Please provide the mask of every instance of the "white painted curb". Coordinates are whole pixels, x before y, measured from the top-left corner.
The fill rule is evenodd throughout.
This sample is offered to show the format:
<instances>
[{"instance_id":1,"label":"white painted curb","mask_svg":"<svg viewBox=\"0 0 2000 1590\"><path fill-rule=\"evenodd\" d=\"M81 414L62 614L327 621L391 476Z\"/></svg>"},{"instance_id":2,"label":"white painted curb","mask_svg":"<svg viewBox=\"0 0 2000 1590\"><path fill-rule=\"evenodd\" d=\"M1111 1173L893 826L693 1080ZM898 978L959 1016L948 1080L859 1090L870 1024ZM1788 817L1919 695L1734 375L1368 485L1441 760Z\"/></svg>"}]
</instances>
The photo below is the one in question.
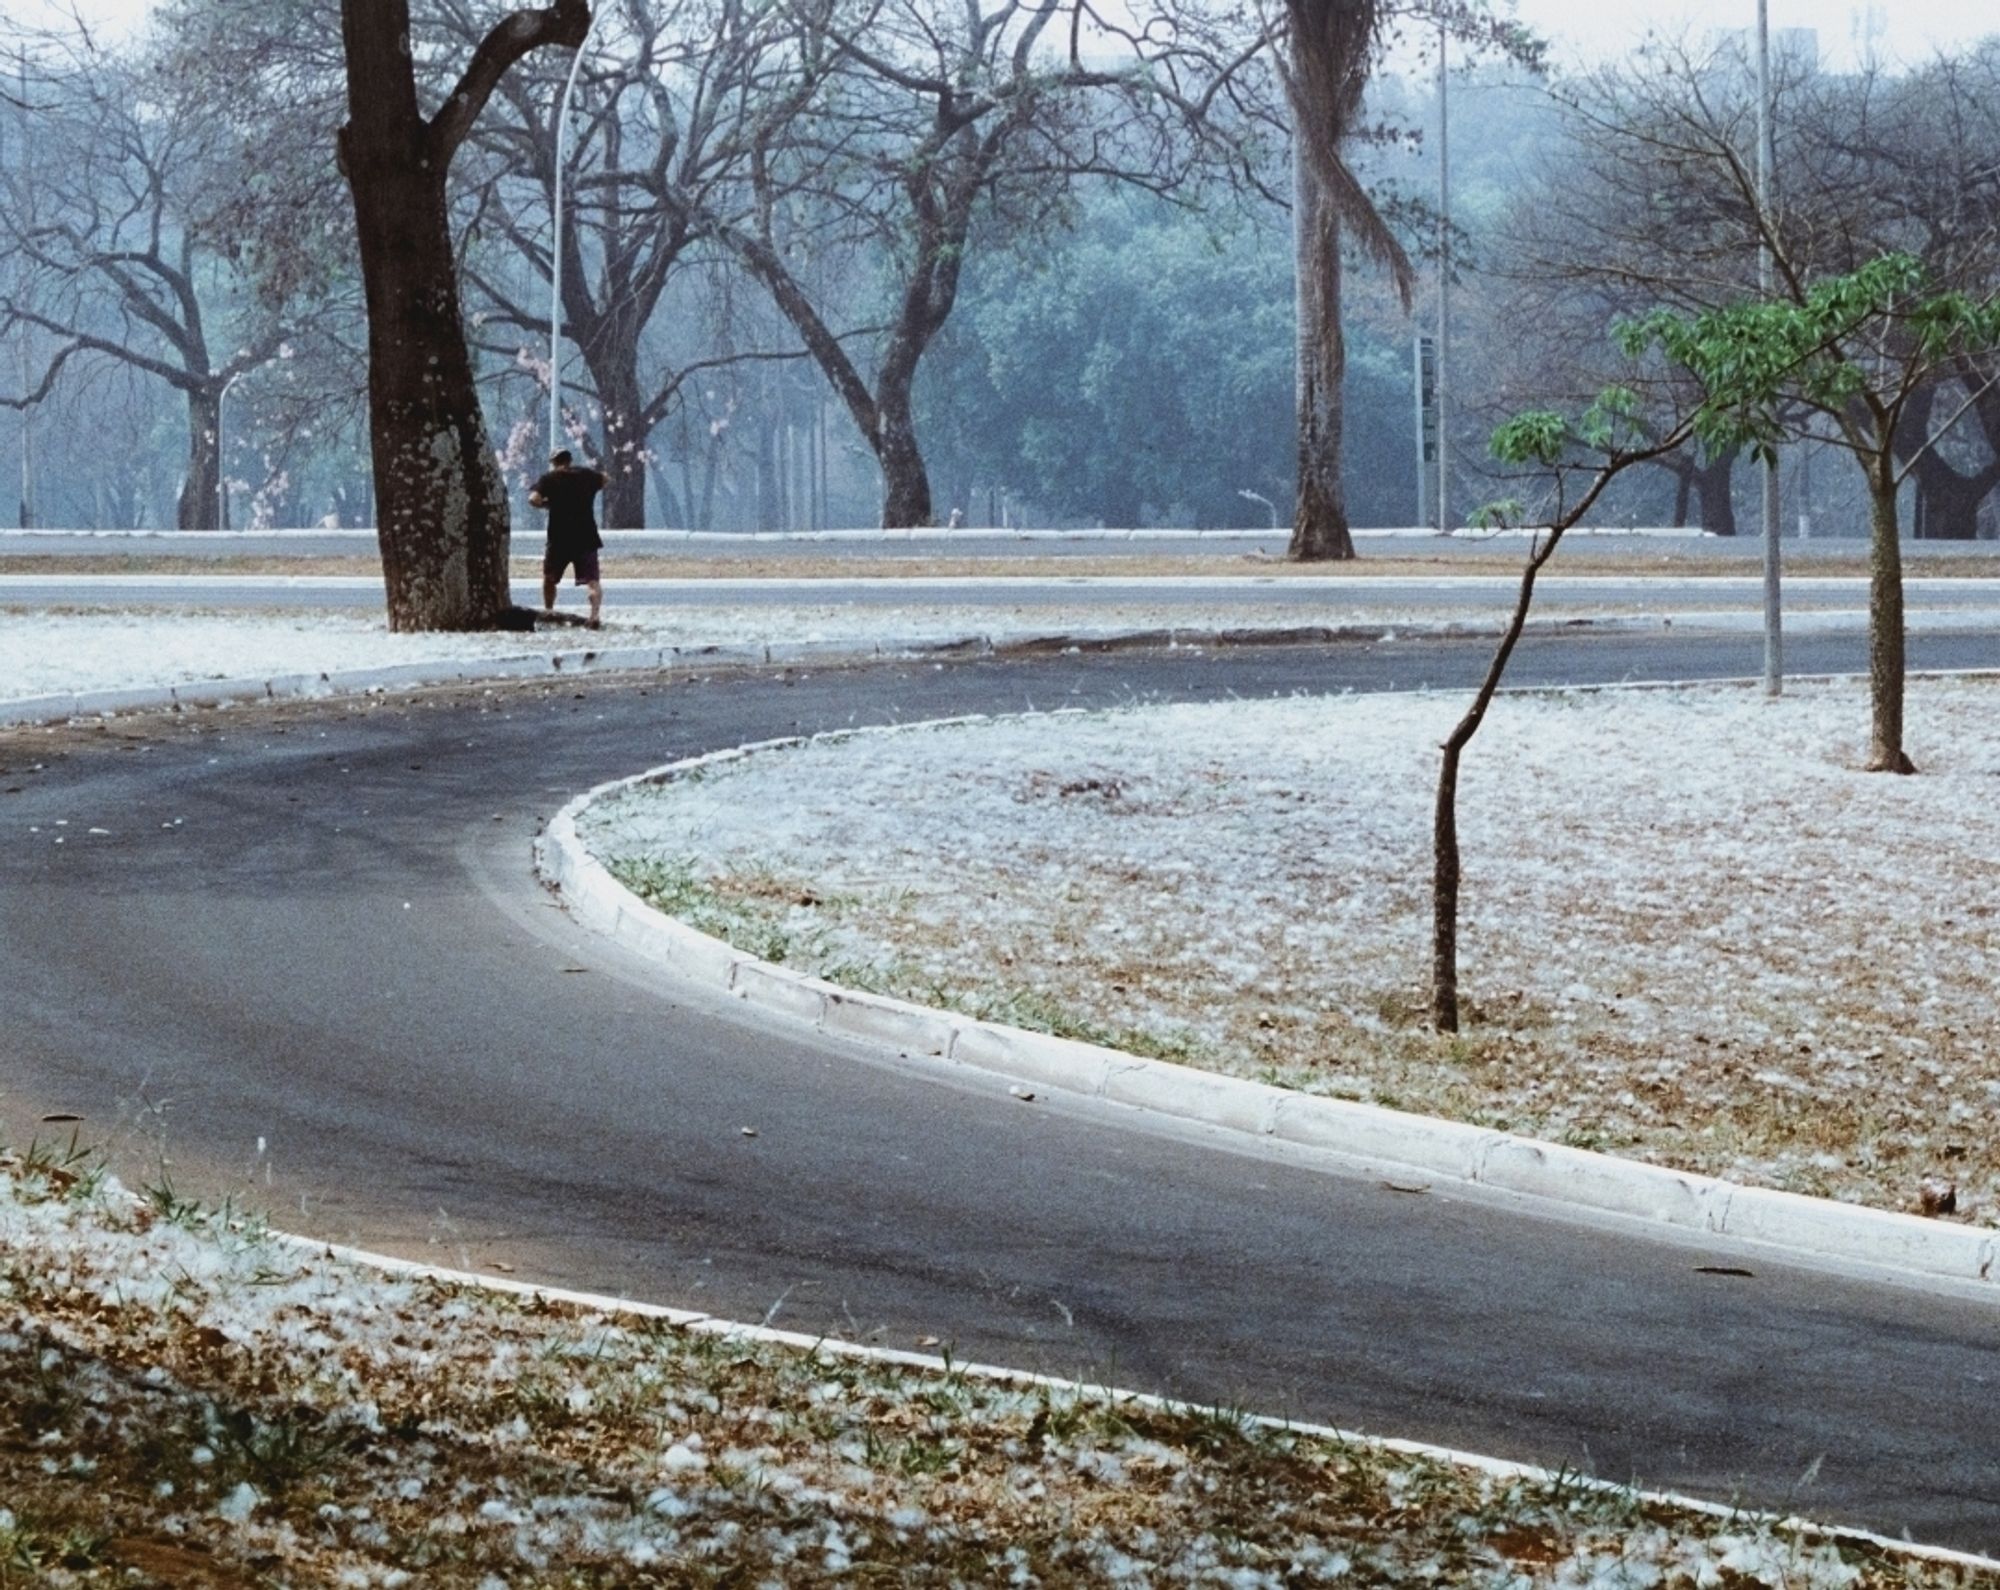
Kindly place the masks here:
<instances>
[{"instance_id":1,"label":"white painted curb","mask_svg":"<svg viewBox=\"0 0 2000 1590\"><path fill-rule=\"evenodd\" d=\"M1138 1391L1085 1383L997 1365L959 1360L732 1321L717 1316L624 1298L574 1291L431 1265L273 1230L267 1234L275 1244L301 1253L410 1279L431 1280L515 1296L561 1303L602 1314L658 1320L693 1333L896 1367L923 1373L964 1376L1022 1388L1043 1389L1099 1404L1179 1412L1197 1406ZM2000 1560L1789 1515L1783 1517L1669 1492L1636 1490L1616 1482L1547 1469L1441 1446L1252 1414L1241 1419L1246 1426L1350 1445L1357 1445L1471 1469L1498 1479L1540 1484L1575 1484L1722 1520L1754 1520L1777 1531L1833 1543L1852 1543L1906 1558L1987 1573L2000 1573Z\"/></svg>"},{"instance_id":2,"label":"white painted curb","mask_svg":"<svg viewBox=\"0 0 2000 1590\"><path fill-rule=\"evenodd\" d=\"M947 1066L985 1071L1015 1082L1105 1099L1179 1119L1348 1156L1372 1165L1651 1222L1678 1232L1733 1238L1802 1257L2000 1287L2000 1232L1756 1187L1420 1115L1304 1093L981 1020L880 995L856 991L755 958L654 909L617 881L580 841L576 819L593 803L632 788L670 783L710 767L800 745L932 730L992 720L974 717L844 730L717 751L598 786L564 805L535 843L537 872L574 916L679 976L833 1035L875 1043Z\"/></svg>"}]
</instances>

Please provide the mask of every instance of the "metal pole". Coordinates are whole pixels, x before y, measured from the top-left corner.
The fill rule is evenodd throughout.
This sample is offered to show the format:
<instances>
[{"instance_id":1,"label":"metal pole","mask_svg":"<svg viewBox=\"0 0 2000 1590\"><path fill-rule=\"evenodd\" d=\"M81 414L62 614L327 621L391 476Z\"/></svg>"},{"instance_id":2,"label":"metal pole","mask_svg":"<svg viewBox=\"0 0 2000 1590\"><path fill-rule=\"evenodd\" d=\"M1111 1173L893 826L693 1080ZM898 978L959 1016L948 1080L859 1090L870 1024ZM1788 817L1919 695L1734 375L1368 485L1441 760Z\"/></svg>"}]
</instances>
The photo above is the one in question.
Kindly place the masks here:
<instances>
[{"instance_id":1,"label":"metal pole","mask_svg":"<svg viewBox=\"0 0 2000 1590\"><path fill-rule=\"evenodd\" d=\"M1419 323L1413 335L1413 401L1415 428L1416 511L1413 523L1421 527L1432 523L1427 504L1429 489L1429 461L1425 449L1425 425L1429 416L1425 378L1425 336Z\"/></svg>"},{"instance_id":2,"label":"metal pole","mask_svg":"<svg viewBox=\"0 0 2000 1590\"><path fill-rule=\"evenodd\" d=\"M25 405L20 411L20 494L18 515L20 528L30 529L38 518L34 496L33 449L33 407ZM32 122L26 107L30 102L25 50L23 45L17 51L18 108L17 113L17 159L23 190L29 190L28 175L32 161L31 142ZM28 328L22 327L19 340L19 358L23 397L27 393L32 376Z\"/></svg>"},{"instance_id":3,"label":"metal pole","mask_svg":"<svg viewBox=\"0 0 2000 1590\"><path fill-rule=\"evenodd\" d=\"M1449 181L1447 32L1441 22L1438 41L1439 53L1437 82L1439 183L1437 344L1435 354L1435 400L1437 435L1437 478L1435 506L1439 533L1447 536L1452 530L1449 493L1448 434L1449 411L1447 378L1449 338L1450 250L1450 192Z\"/></svg>"},{"instance_id":4,"label":"metal pole","mask_svg":"<svg viewBox=\"0 0 2000 1590\"><path fill-rule=\"evenodd\" d=\"M31 405L20 409L20 468L19 527L24 530L32 528L36 517L33 490L33 409ZM28 345L28 333L24 327L20 335L20 371L24 396L32 379L32 367Z\"/></svg>"},{"instance_id":5,"label":"metal pole","mask_svg":"<svg viewBox=\"0 0 2000 1590\"><path fill-rule=\"evenodd\" d=\"M1765 655L1764 660L1764 693L1771 698L1783 694L1783 647L1781 601L1781 556L1779 483L1775 456L1767 456L1762 467L1762 533L1764 538L1763 583ZM1768 300L1774 286L1775 264L1769 238L1774 222L1772 191L1775 173L1775 156L1769 46L1768 0L1757 0L1758 204L1760 223L1759 279L1761 295Z\"/></svg>"},{"instance_id":6,"label":"metal pole","mask_svg":"<svg viewBox=\"0 0 2000 1590\"><path fill-rule=\"evenodd\" d=\"M586 34L575 54L557 110L557 138L552 209L551 265L552 271L550 354L549 445L551 453L562 448L561 416L565 176L566 172L570 105L582 65L598 23L606 8L602 0L593 8Z\"/></svg>"}]
</instances>

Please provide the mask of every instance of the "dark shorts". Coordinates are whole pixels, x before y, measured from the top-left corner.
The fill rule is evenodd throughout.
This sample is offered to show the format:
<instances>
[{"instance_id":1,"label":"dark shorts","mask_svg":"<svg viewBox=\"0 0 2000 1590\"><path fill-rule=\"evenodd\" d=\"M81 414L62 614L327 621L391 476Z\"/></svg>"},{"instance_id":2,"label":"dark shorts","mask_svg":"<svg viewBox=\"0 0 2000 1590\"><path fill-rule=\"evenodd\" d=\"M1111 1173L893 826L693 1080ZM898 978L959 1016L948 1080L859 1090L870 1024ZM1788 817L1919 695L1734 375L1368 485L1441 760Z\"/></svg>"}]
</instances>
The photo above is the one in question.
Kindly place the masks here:
<instances>
[{"instance_id":1,"label":"dark shorts","mask_svg":"<svg viewBox=\"0 0 2000 1590\"><path fill-rule=\"evenodd\" d=\"M544 581L551 583L559 582L565 570L573 564L575 571L575 584L581 587L601 581L598 549L573 549L550 547L545 554L543 566Z\"/></svg>"}]
</instances>

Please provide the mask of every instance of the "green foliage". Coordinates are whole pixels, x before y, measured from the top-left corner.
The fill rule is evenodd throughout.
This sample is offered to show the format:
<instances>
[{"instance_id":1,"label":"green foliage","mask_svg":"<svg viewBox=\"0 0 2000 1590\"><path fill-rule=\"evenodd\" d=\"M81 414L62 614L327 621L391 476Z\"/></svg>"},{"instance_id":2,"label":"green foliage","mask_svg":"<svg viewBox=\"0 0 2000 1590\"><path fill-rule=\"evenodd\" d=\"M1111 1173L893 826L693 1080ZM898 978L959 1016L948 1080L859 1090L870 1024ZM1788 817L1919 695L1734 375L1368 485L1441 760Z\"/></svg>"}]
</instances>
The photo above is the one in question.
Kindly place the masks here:
<instances>
[{"instance_id":1,"label":"green foliage","mask_svg":"<svg viewBox=\"0 0 2000 1590\"><path fill-rule=\"evenodd\" d=\"M1514 416L1495 429L1490 444L1491 452L1498 461L1513 465L1539 464L1551 467L1559 461L1571 438L1571 428L1566 416L1555 410L1534 410Z\"/></svg>"},{"instance_id":2,"label":"green foliage","mask_svg":"<svg viewBox=\"0 0 2000 1590\"><path fill-rule=\"evenodd\" d=\"M1470 516L1469 523L1475 528L1494 529L1506 528L1522 523L1526 514L1525 505L1518 499L1510 498L1497 500L1478 506Z\"/></svg>"},{"instance_id":3,"label":"green foliage","mask_svg":"<svg viewBox=\"0 0 2000 1590\"><path fill-rule=\"evenodd\" d=\"M1981 351L2000 343L2000 305L1978 304L1957 291L1925 295L1929 276L1922 262L1907 254L1890 252L1849 273L1812 284L1801 300L1746 301L1688 316L1662 308L1616 327L1614 337L1626 356L1636 360L1656 351L1694 376L1706 396L1695 418L1695 434L1712 453L1747 447L1768 458L1781 436L1779 407L1793 398L1838 413L1869 391L1876 348L1891 348L1890 379L1908 382L1911 361L1932 364L1958 354Z\"/></svg>"},{"instance_id":4,"label":"green foliage","mask_svg":"<svg viewBox=\"0 0 2000 1590\"><path fill-rule=\"evenodd\" d=\"M1257 491L1288 515L1295 471L1294 361L1295 335L1291 243L1283 217L1193 213L1126 196L1091 196L1080 202L1076 233L1018 253L974 249L958 306L918 377L919 426L936 486L952 499L963 485L1008 485L1055 514L1116 524L1264 525L1267 509L1239 493ZM1399 320L1376 331L1357 314L1348 324L1347 450L1350 511L1357 523L1406 523L1411 511L1408 327Z\"/></svg>"},{"instance_id":5,"label":"green foliage","mask_svg":"<svg viewBox=\"0 0 2000 1590\"><path fill-rule=\"evenodd\" d=\"M1663 308L1613 325L1612 341L1634 364L1658 356L1689 372L1705 395L1692 420L1693 435L1712 457L1745 450L1769 459L1783 434L1781 409L1796 400L1836 414L1870 391L1871 365L1863 357L1884 346L1897 350L1889 365L1892 380L1909 381L1911 360L1927 364L2000 345L2000 302L1979 303L1960 292L1926 294L1928 274L1922 263L1908 254L1890 252L1849 273L1813 284L1801 299L1749 300L1690 315ZM1491 453L1505 465L1554 467L1574 450L1585 449L1613 463L1645 442L1640 398L1629 387L1607 387L1574 423L1556 410L1532 410L1509 419L1492 433Z\"/></svg>"}]
</instances>

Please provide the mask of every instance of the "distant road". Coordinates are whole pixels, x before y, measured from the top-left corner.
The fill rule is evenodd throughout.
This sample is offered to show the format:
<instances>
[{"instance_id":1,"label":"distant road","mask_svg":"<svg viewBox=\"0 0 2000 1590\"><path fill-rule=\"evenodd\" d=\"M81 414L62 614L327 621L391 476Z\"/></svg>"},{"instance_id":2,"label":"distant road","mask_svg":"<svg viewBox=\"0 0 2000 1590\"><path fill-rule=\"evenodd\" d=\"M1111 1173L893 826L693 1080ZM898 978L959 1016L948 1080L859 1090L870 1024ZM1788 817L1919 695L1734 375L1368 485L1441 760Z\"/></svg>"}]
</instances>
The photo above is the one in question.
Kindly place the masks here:
<instances>
[{"instance_id":1,"label":"distant road","mask_svg":"<svg viewBox=\"0 0 2000 1590\"><path fill-rule=\"evenodd\" d=\"M1066 607L1081 610L1142 607L1196 612L1227 608L1281 613L1300 622L1339 620L1356 610L1500 611L1512 602L1517 582L1509 575L1217 574L1213 576L1138 576L908 577L619 579L612 567L607 580L612 608L768 608L816 605L851 608L971 607L978 608ZM374 576L63 574L0 575L0 609L148 607L380 610L382 583ZM1537 611L1670 613L1704 610L1748 613L1761 611L1761 582L1743 575L1546 576L1537 587ZM2000 585L1983 578L1931 578L1915 575L1904 582L1912 611L1989 610L2000 605ZM1860 611L1867 606L1867 581L1859 577L1794 575L1785 584L1788 611ZM517 581L517 599L532 603L536 593Z\"/></svg>"},{"instance_id":2,"label":"distant road","mask_svg":"<svg viewBox=\"0 0 2000 1590\"><path fill-rule=\"evenodd\" d=\"M311 1236L907 1348L937 1338L964 1356L1380 1431L1821 1515L1973 1549L2000 1549L2000 1309L1991 1297L1786 1261L1781 1254L1457 1188L1388 1185L1367 1167L1052 1092L1026 1105L999 1083L858 1048L674 984L557 911L528 868L536 828L575 791L648 766L775 735L973 712L1467 685L1487 664L1487 642L1426 640L1395 645L1132 653L563 682L0 734L0 945L8 1121L75 1115L135 1185L158 1179L163 1154L185 1194L245 1199ZM1521 684L1755 674L1755 637L1531 637L1515 663ZM1794 657L1804 671L1865 667L1866 642L1852 634L1803 640ZM1917 638L1917 667L1961 667L1993 656L1994 636Z\"/></svg>"},{"instance_id":3,"label":"distant road","mask_svg":"<svg viewBox=\"0 0 2000 1590\"><path fill-rule=\"evenodd\" d=\"M1288 539L1283 531L1000 531L967 529L900 532L857 530L775 534L742 534L661 530L608 532L611 555L783 558L905 559L921 554L969 558L1049 557L1281 555ZM206 558L351 556L375 548L375 532L357 529L242 532L82 531L0 531L0 556L120 557L161 556ZM1628 552L1672 561L1756 557L1760 541L1665 531L1572 531L1575 542L1603 555ZM1519 540L1469 533L1444 538L1427 531L1356 531L1364 554L1446 557L1488 555ZM1934 557L1994 559L1994 572L2000 575L2000 542L1905 542L1904 557L1918 561ZM1865 555L1866 542L1856 538L1785 542L1788 564ZM522 548L530 548L537 537L523 525Z\"/></svg>"}]
</instances>

